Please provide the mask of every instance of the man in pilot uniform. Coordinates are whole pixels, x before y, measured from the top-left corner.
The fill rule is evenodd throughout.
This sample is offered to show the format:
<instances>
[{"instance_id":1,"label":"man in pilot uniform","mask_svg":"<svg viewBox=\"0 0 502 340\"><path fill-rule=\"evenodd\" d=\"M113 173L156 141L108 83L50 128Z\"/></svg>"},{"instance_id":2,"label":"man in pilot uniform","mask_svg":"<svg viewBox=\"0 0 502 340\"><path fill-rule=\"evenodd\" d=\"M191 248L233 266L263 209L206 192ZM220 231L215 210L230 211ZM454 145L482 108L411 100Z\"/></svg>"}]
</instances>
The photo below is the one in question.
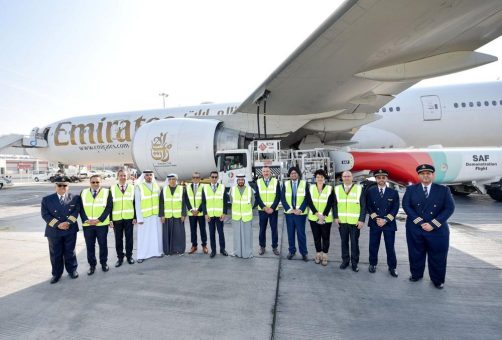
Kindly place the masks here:
<instances>
[{"instance_id":1,"label":"man in pilot uniform","mask_svg":"<svg viewBox=\"0 0 502 340\"><path fill-rule=\"evenodd\" d=\"M449 229L447 221L454 211L454 203L449 187L432 183L434 176L435 168L427 163L418 166L416 170L420 178L420 183L407 187L402 204L407 215L406 224L406 232L411 275L409 280L413 282L419 281L424 275L426 255L428 259L428 266L430 278L436 288L442 289L444 285L449 244Z\"/></svg>"},{"instance_id":2,"label":"man in pilot uniform","mask_svg":"<svg viewBox=\"0 0 502 340\"><path fill-rule=\"evenodd\" d=\"M56 192L43 198L41 205L41 214L46 223L45 234L48 240L49 246L50 257L52 268L52 275L51 284L57 283L63 274L64 266L72 279L78 278L77 265L77 260L75 250L78 229L77 219L80 207L80 196L71 194L68 190L69 178L65 176L55 178Z\"/></svg>"},{"instance_id":3,"label":"man in pilot uniform","mask_svg":"<svg viewBox=\"0 0 502 340\"><path fill-rule=\"evenodd\" d=\"M394 245L395 239L395 233L397 229L395 218L399 209L399 196L396 190L387 187L388 173L385 169L375 170L373 174L378 184L369 188L366 193L366 203L367 211L370 217L368 222L369 230L369 267L368 269L370 273L375 273L378 260L378 254L382 232L384 237L387 259L388 270L391 276L398 277L396 269L397 263Z\"/></svg>"}]
</instances>

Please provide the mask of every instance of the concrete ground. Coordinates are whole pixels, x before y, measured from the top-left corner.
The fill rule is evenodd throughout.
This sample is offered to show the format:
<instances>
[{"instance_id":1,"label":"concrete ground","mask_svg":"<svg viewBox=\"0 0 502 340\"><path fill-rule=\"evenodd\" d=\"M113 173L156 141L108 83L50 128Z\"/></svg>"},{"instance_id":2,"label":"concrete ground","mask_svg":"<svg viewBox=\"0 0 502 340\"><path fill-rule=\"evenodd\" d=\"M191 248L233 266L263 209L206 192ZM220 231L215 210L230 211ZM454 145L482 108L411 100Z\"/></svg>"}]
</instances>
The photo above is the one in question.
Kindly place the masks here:
<instances>
[{"instance_id":1,"label":"concrete ground","mask_svg":"<svg viewBox=\"0 0 502 340\"><path fill-rule=\"evenodd\" d=\"M360 273L340 269L340 242L337 228L332 227L330 261L327 267L301 261L298 256L293 260L287 261L287 236L281 212L279 224L280 257L274 256L268 246L266 255L247 260L218 255L213 259L201 253L147 260L143 263L114 268L115 256L113 230L108 234L110 272L104 273L98 268L95 275L88 278L85 245L82 232L78 234L77 248L80 278L72 280L65 274L59 283L50 286L50 266L47 242L43 235L44 225L40 215L40 199L53 190L52 184L24 184L0 192L0 338L44 339L57 337L87 339L131 338L216 339L392 339L454 338L500 339L502 335L500 316L502 312L502 205L482 196L456 198L457 208L452 220L450 249L445 290L435 290L426 273L425 279L417 283L410 282L403 220L399 222L396 243L399 278L391 278L387 271L384 248L381 244L379 265L375 274L368 273L368 228L363 229L360 240L361 250ZM226 223L225 232L228 252L232 251L232 227ZM315 251L309 225L307 235L309 254L311 259ZM258 226L254 224L254 249L258 249ZM79 192L83 186L72 185L73 192ZM187 223L187 250L190 237ZM266 238L270 245L270 232Z\"/></svg>"}]
</instances>

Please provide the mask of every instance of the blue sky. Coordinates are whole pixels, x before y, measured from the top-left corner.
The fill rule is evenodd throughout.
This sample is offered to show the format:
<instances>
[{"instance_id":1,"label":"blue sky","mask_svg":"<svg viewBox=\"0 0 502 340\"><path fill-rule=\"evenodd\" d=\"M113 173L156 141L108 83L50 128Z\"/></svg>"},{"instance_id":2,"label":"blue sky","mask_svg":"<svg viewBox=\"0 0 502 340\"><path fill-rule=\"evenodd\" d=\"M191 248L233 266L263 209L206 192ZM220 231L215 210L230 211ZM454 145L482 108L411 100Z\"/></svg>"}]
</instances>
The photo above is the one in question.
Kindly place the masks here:
<instances>
[{"instance_id":1,"label":"blue sky","mask_svg":"<svg viewBox=\"0 0 502 340\"><path fill-rule=\"evenodd\" d=\"M300 1L194 1L133 1L129 0L15 1L0 0L0 115L2 120L0 135L13 132L28 134L32 127L41 126L69 116L159 108L163 106L159 92L170 93L165 106L194 105L204 101L223 102L243 100L328 16L334 11L339 2L320 0L314 2ZM500 62L462 75L445 77L425 83L432 84L498 79L502 74ZM480 51L502 56L502 42L496 41Z\"/></svg>"}]
</instances>

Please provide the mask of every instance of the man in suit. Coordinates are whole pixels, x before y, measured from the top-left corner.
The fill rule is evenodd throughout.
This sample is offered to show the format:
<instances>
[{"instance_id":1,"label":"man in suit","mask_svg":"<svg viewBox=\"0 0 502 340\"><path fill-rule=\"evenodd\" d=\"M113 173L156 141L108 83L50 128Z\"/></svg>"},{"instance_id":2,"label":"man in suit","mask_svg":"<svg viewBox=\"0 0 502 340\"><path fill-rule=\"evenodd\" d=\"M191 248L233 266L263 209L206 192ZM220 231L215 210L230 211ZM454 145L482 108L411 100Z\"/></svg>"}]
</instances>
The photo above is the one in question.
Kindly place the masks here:
<instances>
[{"instance_id":1,"label":"man in suit","mask_svg":"<svg viewBox=\"0 0 502 340\"><path fill-rule=\"evenodd\" d=\"M79 276L77 270L78 265L75 250L78 228L77 218L80 210L80 196L69 193L69 178L65 176L59 176L55 178L56 189L56 193L43 197L41 205L41 214L46 223L45 236L48 240L49 246L50 257L52 268L52 275L51 284L57 283L60 279L63 273L64 267L72 279L76 279Z\"/></svg>"},{"instance_id":2,"label":"man in suit","mask_svg":"<svg viewBox=\"0 0 502 340\"><path fill-rule=\"evenodd\" d=\"M407 187L403 200L403 208L407 215L406 224L406 230L411 276L408 280L415 282L422 279L425 268L425 261L427 256L430 279L436 288L440 289L444 288L449 242L449 229L447 221L454 211L454 202L450 191L448 187L432 183L434 176L435 168L427 163L418 166L416 170L420 178L420 183Z\"/></svg>"},{"instance_id":3,"label":"man in suit","mask_svg":"<svg viewBox=\"0 0 502 340\"><path fill-rule=\"evenodd\" d=\"M95 244L97 239L99 246L99 254L100 262L103 272L107 272L109 269L107 262L108 253L107 240L108 228L110 224L110 216L112 212L113 204L113 199L110 193L110 189L102 187L102 177L99 175L94 175L90 177L90 188L83 189L81 193L81 205L80 214L82 222L87 251L87 259L90 267L87 273L89 276L94 274L97 262L95 254Z\"/></svg>"},{"instance_id":4,"label":"man in suit","mask_svg":"<svg viewBox=\"0 0 502 340\"><path fill-rule=\"evenodd\" d=\"M270 169L267 165L262 168L262 175L264 176L257 181L255 196L256 204L258 206L259 218L259 244L260 246L259 255L263 255L265 253L266 241L266 232L267 224L270 224L272 243L272 249L274 254L278 256L279 255L278 244L278 231L277 227L278 221L278 205L280 201L280 186L279 182L276 178L272 178Z\"/></svg>"},{"instance_id":5,"label":"man in suit","mask_svg":"<svg viewBox=\"0 0 502 340\"><path fill-rule=\"evenodd\" d=\"M204 214L209 227L211 250L210 257L214 258L216 254L216 231L218 231L220 252L223 256L228 256L228 253L225 249L224 222L226 218L229 203L229 198L224 185L218 183L218 171L212 171L210 175L210 183L205 188L203 192L203 200L205 201L204 210Z\"/></svg>"},{"instance_id":6,"label":"man in suit","mask_svg":"<svg viewBox=\"0 0 502 340\"><path fill-rule=\"evenodd\" d=\"M189 252L191 254L197 252L197 225L199 226L203 253L208 255L206 225L206 221L203 213L204 209L205 199L203 199L204 184L200 184L201 176L199 172L194 172L192 175L192 183L187 184L184 198L187 209L187 213L189 220L192 246Z\"/></svg>"},{"instance_id":7,"label":"man in suit","mask_svg":"<svg viewBox=\"0 0 502 340\"><path fill-rule=\"evenodd\" d=\"M369 273L375 273L378 260L378 254L382 232L383 232L387 256L387 263L389 272L392 277L399 277L396 270L397 260L394 246L395 238L395 233L397 229L395 218L399 209L399 196L396 190L387 187L388 173L386 170L380 169L373 172L378 185L369 188L366 193L366 203L367 211L370 217L368 223L370 231L369 242Z\"/></svg>"}]
</instances>

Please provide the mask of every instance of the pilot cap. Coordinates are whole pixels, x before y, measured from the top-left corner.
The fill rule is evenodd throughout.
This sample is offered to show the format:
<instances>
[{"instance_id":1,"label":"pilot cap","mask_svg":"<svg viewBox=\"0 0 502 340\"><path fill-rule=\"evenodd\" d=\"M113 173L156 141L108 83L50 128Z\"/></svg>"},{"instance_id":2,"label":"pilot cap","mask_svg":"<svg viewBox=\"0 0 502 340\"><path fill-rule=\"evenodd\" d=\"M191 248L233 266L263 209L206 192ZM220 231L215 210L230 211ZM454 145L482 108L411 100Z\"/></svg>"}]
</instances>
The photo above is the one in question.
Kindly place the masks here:
<instances>
[{"instance_id":1,"label":"pilot cap","mask_svg":"<svg viewBox=\"0 0 502 340\"><path fill-rule=\"evenodd\" d=\"M378 169L373 172L373 176L388 176L388 171L387 171L383 169Z\"/></svg>"},{"instance_id":2,"label":"pilot cap","mask_svg":"<svg viewBox=\"0 0 502 340\"><path fill-rule=\"evenodd\" d=\"M70 181L69 177L65 176L58 176L54 178L54 183L57 184L68 184Z\"/></svg>"},{"instance_id":3,"label":"pilot cap","mask_svg":"<svg viewBox=\"0 0 502 340\"><path fill-rule=\"evenodd\" d=\"M424 171L429 171L433 173L435 172L435 167L429 164L421 164L416 168L416 172L419 174Z\"/></svg>"}]
</instances>

